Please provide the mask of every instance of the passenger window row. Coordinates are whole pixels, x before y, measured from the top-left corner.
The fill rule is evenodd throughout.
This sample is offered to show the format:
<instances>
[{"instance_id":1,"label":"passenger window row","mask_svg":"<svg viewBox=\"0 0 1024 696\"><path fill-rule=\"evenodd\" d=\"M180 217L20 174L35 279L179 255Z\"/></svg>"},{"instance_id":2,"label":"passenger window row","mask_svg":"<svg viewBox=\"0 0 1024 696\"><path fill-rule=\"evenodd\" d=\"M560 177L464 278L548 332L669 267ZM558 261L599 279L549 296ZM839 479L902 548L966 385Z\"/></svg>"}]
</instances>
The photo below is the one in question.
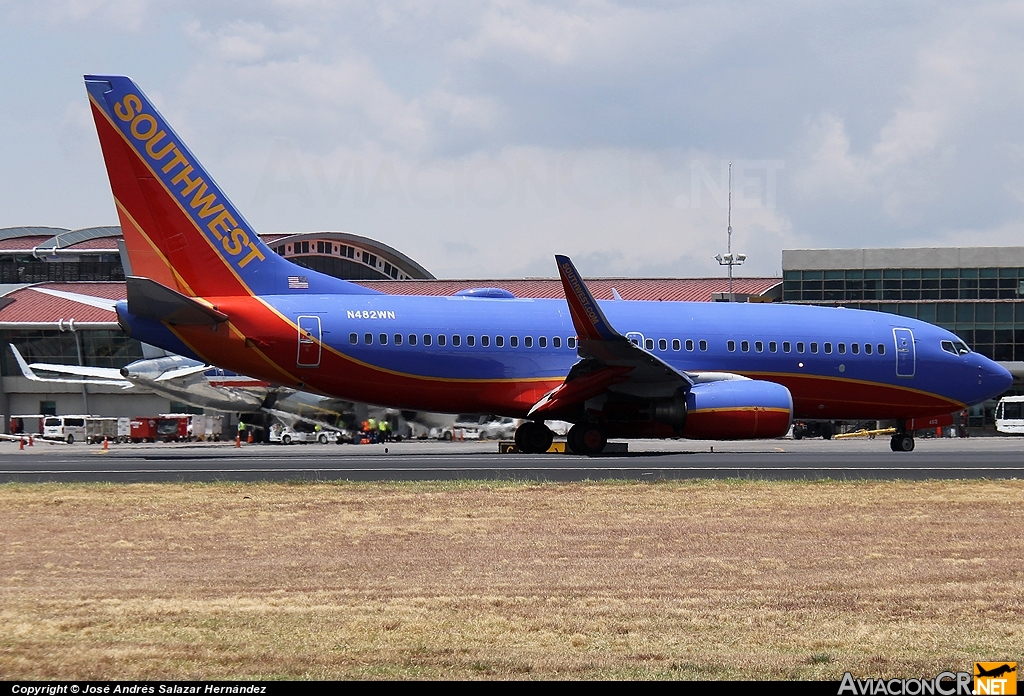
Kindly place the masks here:
<instances>
[{"instance_id":1,"label":"passenger window row","mask_svg":"<svg viewBox=\"0 0 1024 696\"><path fill-rule=\"evenodd\" d=\"M701 351L708 351L708 342L702 339L695 343L694 339L686 339L684 342L677 338L671 340L671 348L674 352L682 350L685 344L685 350L692 352L697 347ZM658 350L663 351L667 351L669 346L669 340L662 338L657 340ZM644 339L644 348L650 351L655 350L655 340L651 338ZM640 346L639 338L629 338L635 345Z\"/></svg>"},{"instance_id":2,"label":"passenger window row","mask_svg":"<svg viewBox=\"0 0 1024 696\"><path fill-rule=\"evenodd\" d=\"M851 353L855 355L860 354L862 350L864 354L871 355L877 350L878 355L885 355L885 345L881 343L875 344L866 343L862 345L858 343L852 343L848 344L841 342L834 344L830 342L825 342L821 344L817 342L795 342L796 353L806 353L808 348L810 353L815 354L819 353L819 346L826 355L836 353L841 354ZM760 353L765 352L765 341L753 341L754 352ZM739 350L748 353L751 349L751 341L743 340L739 342ZM793 344L787 340L781 343L782 353L792 353ZM768 352L775 353L779 351L779 344L775 341L768 341L767 346ZM727 340L727 351L736 352L737 342L733 340Z\"/></svg>"},{"instance_id":3,"label":"passenger window row","mask_svg":"<svg viewBox=\"0 0 1024 696\"><path fill-rule=\"evenodd\" d=\"M503 348L506 344L506 337L499 335L492 337L488 335L479 336L469 335L464 337L459 334L448 335L412 334L405 335L398 333L391 335L382 332L375 337L371 332L362 335L362 343L366 345L387 345L391 343L397 346L406 345L415 346L422 342L423 347L433 345L436 338L436 346L447 346L449 341L452 347L461 347L464 339L466 347L492 347ZM526 336L522 338L522 347L529 348L538 347L559 349L563 347L563 339L557 336L549 338L545 336L537 337ZM520 336L508 336L507 345L512 348L520 347ZM577 337L569 337L564 340L564 347L571 349L576 349ZM359 334L354 332L349 335L349 343L354 345L360 342Z\"/></svg>"}]
</instances>

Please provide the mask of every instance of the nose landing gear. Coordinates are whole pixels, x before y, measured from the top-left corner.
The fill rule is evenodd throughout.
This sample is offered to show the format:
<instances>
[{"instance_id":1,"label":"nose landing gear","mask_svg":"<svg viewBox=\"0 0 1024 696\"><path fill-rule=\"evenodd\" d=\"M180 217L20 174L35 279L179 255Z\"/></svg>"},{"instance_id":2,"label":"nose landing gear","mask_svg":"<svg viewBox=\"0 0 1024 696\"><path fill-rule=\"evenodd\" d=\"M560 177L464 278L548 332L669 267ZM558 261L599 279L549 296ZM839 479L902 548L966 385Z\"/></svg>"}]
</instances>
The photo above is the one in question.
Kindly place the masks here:
<instances>
[{"instance_id":1,"label":"nose landing gear","mask_svg":"<svg viewBox=\"0 0 1024 696\"><path fill-rule=\"evenodd\" d=\"M898 433L892 436L890 446L892 451L897 452L909 452L914 450L915 446L915 441L911 433Z\"/></svg>"}]
</instances>

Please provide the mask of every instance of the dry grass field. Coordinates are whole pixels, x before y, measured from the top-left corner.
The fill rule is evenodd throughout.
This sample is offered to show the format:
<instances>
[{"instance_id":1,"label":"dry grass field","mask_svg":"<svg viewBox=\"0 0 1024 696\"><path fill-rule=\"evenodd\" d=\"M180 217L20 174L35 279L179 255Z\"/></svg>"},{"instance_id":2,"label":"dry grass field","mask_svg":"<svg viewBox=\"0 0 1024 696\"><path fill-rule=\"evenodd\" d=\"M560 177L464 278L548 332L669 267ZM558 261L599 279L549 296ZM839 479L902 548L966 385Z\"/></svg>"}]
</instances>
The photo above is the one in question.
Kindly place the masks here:
<instances>
[{"instance_id":1,"label":"dry grass field","mask_svg":"<svg viewBox=\"0 0 1024 696\"><path fill-rule=\"evenodd\" d=\"M846 669L859 676L918 676L968 667L974 659L1023 659L1024 625L1020 618L1024 587L1019 540L1024 536L1024 481L791 483L749 482L538 484L519 483L116 485L0 485L0 679L273 678L839 678Z\"/></svg>"}]
</instances>

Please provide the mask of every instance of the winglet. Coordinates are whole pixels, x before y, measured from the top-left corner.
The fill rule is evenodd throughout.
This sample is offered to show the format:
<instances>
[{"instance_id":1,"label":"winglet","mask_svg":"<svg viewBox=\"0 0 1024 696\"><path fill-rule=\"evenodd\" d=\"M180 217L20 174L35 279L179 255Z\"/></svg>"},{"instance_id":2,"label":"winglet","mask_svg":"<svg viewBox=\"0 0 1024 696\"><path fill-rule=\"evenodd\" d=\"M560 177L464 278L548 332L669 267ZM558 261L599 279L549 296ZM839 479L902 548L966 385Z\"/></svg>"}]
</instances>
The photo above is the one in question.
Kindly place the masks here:
<instances>
[{"instance_id":1,"label":"winglet","mask_svg":"<svg viewBox=\"0 0 1024 696\"><path fill-rule=\"evenodd\" d=\"M43 381L42 378L38 377L24 359L12 342L9 346L19 366L24 377L33 381Z\"/></svg>"},{"instance_id":2,"label":"winglet","mask_svg":"<svg viewBox=\"0 0 1024 696\"><path fill-rule=\"evenodd\" d=\"M581 340L597 340L610 341L627 340L611 326L595 299L578 273L569 257L557 255L555 257L563 287L569 307L574 326Z\"/></svg>"}]
</instances>

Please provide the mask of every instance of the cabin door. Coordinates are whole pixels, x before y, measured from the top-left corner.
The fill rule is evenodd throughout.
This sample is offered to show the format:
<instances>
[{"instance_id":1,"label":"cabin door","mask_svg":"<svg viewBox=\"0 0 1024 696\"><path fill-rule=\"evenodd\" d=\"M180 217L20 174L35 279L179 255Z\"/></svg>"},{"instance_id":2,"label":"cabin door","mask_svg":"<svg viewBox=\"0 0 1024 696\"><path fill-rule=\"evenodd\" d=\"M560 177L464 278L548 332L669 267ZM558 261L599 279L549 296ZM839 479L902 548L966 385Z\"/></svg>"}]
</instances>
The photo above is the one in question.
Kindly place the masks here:
<instances>
[{"instance_id":1,"label":"cabin door","mask_svg":"<svg viewBox=\"0 0 1024 696\"><path fill-rule=\"evenodd\" d=\"M897 328L893 330L895 340L896 352L896 376L901 377L910 378L914 377L915 371L916 354L913 335L911 329Z\"/></svg>"},{"instance_id":2,"label":"cabin door","mask_svg":"<svg viewBox=\"0 0 1024 696\"><path fill-rule=\"evenodd\" d=\"M319 316L299 316L297 320L298 332L297 366L302 367L318 367L321 359L321 322Z\"/></svg>"}]
</instances>

